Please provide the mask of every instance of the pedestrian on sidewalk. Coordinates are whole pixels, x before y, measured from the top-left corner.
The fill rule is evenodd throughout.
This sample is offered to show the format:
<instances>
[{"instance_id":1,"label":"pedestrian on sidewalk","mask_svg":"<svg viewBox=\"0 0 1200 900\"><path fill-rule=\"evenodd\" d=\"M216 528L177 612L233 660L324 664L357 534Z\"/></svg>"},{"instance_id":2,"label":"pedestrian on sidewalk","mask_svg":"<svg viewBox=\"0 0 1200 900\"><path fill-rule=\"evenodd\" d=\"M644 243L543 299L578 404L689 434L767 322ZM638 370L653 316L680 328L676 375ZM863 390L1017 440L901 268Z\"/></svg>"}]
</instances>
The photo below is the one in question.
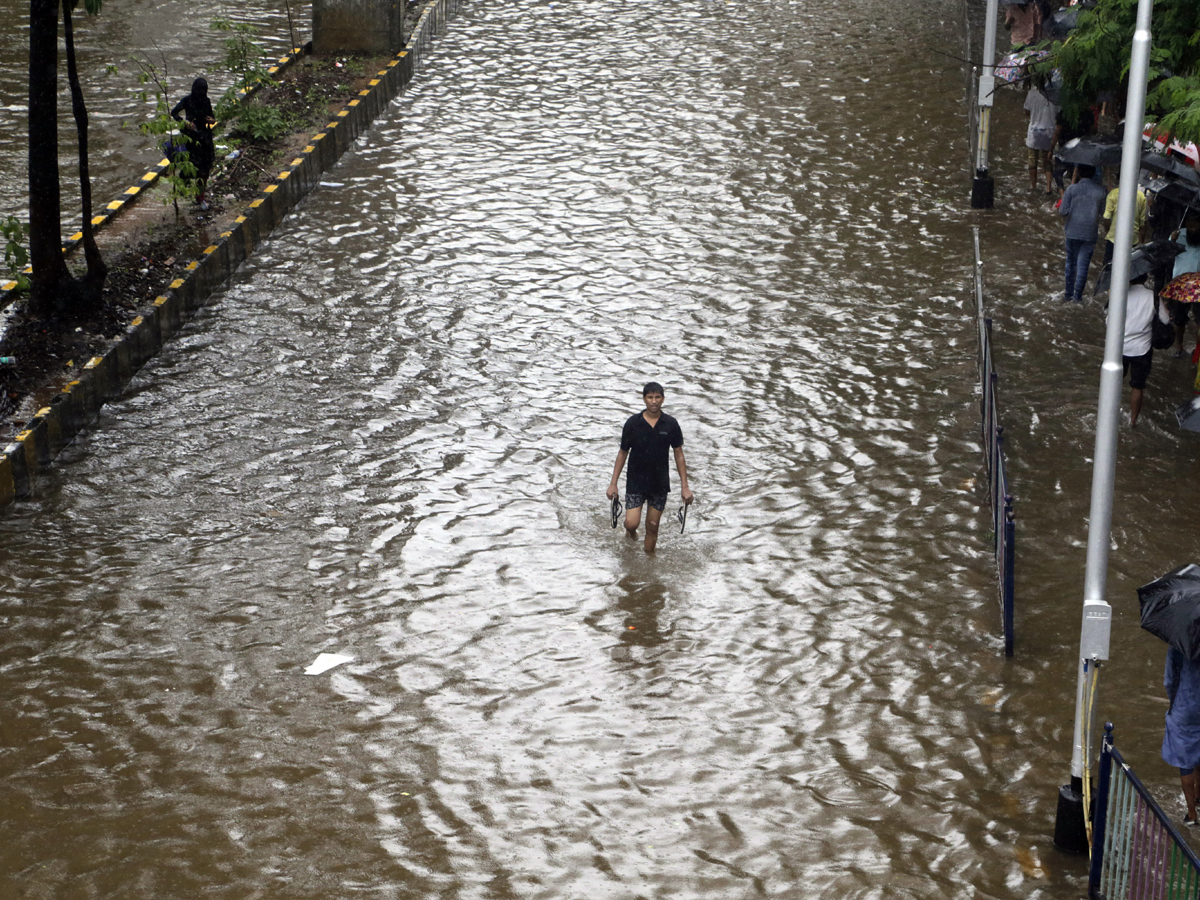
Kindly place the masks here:
<instances>
[{"instance_id":1,"label":"pedestrian on sidewalk","mask_svg":"<svg viewBox=\"0 0 1200 900\"><path fill-rule=\"evenodd\" d=\"M1147 285L1148 275L1142 274L1130 279L1125 314L1123 350L1123 374L1130 374L1131 395L1130 426L1135 428L1142 406L1144 389L1152 365L1153 349L1151 345L1152 317L1157 315L1164 324L1170 321L1165 309L1165 305Z\"/></svg>"},{"instance_id":2,"label":"pedestrian on sidewalk","mask_svg":"<svg viewBox=\"0 0 1200 900\"><path fill-rule=\"evenodd\" d=\"M1172 279L1184 274L1200 271L1200 217L1188 216L1185 232L1185 250L1175 257L1172 272ZM1200 330L1200 302L1185 303L1172 299L1169 303L1176 332L1176 340L1173 350L1173 356L1177 358L1184 356L1183 345L1187 323L1189 316L1195 319ZM1200 332L1198 332L1198 347L1200 347ZM1177 232L1172 237L1176 240L1179 236Z\"/></svg>"},{"instance_id":3,"label":"pedestrian on sidewalk","mask_svg":"<svg viewBox=\"0 0 1200 900\"><path fill-rule=\"evenodd\" d=\"M1037 172L1040 160L1045 176L1047 194L1054 194L1053 171L1051 153L1054 146L1057 128L1058 107L1044 94L1044 79L1041 79L1038 85L1030 89L1025 100L1024 107L1028 121L1026 142L1031 191L1037 191Z\"/></svg>"},{"instance_id":4,"label":"pedestrian on sidewalk","mask_svg":"<svg viewBox=\"0 0 1200 900\"><path fill-rule=\"evenodd\" d=\"M198 192L197 202L203 210L207 208L205 196L208 179L215 160L215 148L213 130L216 123L214 111L208 96L208 82L202 77L194 80L191 91L181 99L170 112L172 119L183 122L182 135L185 139L190 160L195 169Z\"/></svg>"},{"instance_id":5,"label":"pedestrian on sidewalk","mask_svg":"<svg viewBox=\"0 0 1200 900\"><path fill-rule=\"evenodd\" d=\"M1105 249L1103 260L1103 265L1109 264L1112 259L1116 233L1116 211L1119 200L1119 186L1108 192L1100 228L1106 232ZM1147 220L1148 204L1146 193L1139 185L1136 192L1136 203L1131 246L1136 246L1143 238L1143 232Z\"/></svg>"},{"instance_id":6,"label":"pedestrian on sidewalk","mask_svg":"<svg viewBox=\"0 0 1200 900\"><path fill-rule=\"evenodd\" d=\"M1059 205L1059 213L1064 219L1064 229L1066 256L1065 265L1065 302L1082 302L1082 293L1087 281L1088 270L1098 236L1098 225L1106 194L1104 188L1094 180L1095 166L1081 163L1077 168L1078 180L1067 188Z\"/></svg>"},{"instance_id":7,"label":"pedestrian on sidewalk","mask_svg":"<svg viewBox=\"0 0 1200 900\"><path fill-rule=\"evenodd\" d=\"M1037 43L1041 37L1043 18L1039 3L1035 2L1020 2L1006 7L1005 14L1004 27L1010 31L1010 39L1014 50L1024 46Z\"/></svg>"},{"instance_id":8,"label":"pedestrian on sidewalk","mask_svg":"<svg viewBox=\"0 0 1200 900\"><path fill-rule=\"evenodd\" d=\"M1195 826L1197 821L1197 794L1200 787L1200 772L1196 771L1200 763L1200 666L1174 647L1170 647L1167 653L1164 682L1169 703L1161 753L1164 760L1179 770L1186 809L1184 825Z\"/></svg>"}]
</instances>

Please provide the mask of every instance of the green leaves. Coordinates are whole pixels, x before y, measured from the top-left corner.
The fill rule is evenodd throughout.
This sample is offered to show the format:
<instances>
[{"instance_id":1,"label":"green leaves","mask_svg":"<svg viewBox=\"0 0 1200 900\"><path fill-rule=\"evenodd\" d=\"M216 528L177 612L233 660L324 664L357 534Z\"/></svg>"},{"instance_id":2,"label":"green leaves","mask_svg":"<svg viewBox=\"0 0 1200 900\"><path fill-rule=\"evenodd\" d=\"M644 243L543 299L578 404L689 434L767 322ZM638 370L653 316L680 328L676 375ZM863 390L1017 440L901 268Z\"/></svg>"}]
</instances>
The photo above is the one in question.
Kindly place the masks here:
<instances>
[{"instance_id":1,"label":"green leaves","mask_svg":"<svg viewBox=\"0 0 1200 900\"><path fill-rule=\"evenodd\" d=\"M271 85L276 84L263 62L265 52L255 39L258 30L253 26L235 23L219 16L211 21L211 28L229 34L225 41L226 54L223 62L225 69L234 75L234 83L219 100L216 111L219 119L231 123L231 130L261 141L270 141L290 127L278 110L243 101L239 96L239 89L247 91L254 85Z\"/></svg>"},{"instance_id":2,"label":"green leaves","mask_svg":"<svg viewBox=\"0 0 1200 900\"><path fill-rule=\"evenodd\" d=\"M245 24L237 24L226 18L219 17L212 19L211 28L229 34L224 42L226 51L224 67L234 75L241 88L248 89L255 82L271 83L266 66L262 62L264 54L263 48L255 39L258 30L253 26Z\"/></svg>"},{"instance_id":3,"label":"green leaves","mask_svg":"<svg viewBox=\"0 0 1200 900\"><path fill-rule=\"evenodd\" d=\"M23 270L29 265L29 257L24 245L24 230L20 221L12 216L0 221L0 231L6 243L5 254L5 264L11 280L16 282L18 291L28 290L30 286L29 279Z\"/></svg>"},{"instance_id":4,"label":"green leaves","mask_svg":"<svg viewBox=\"0 0 1200 900\"><path fill-rule=\"evenodd\" d=\"M1094 9L1079 13L1077 28L1064 41L1048 45L1052 55L1034 68L1045 77L1057 68L1065 82L1061 96L1064 115L1077 122L1081 114L1101 96L1124 97L1127 87L1132 41L1136 24L1137 0L1101 0ZM1200 141L1200 4L1193 0L1156 0L1153 10L1147 105L1147 117L1181 141Z\"/></svg>"},{"instance_id":5,"label":"green leaves","mask_svg":"<svg viewBox=\"0 0 1200 900\"><path fill-rule=\"evenodd\" d=\"M247 105L241 112L238 119L238 130L246 133L258 141L267 142L273 140L285 132L289 127L283 115L273 107L254 105Z\"/></svg>"}]
</instances>

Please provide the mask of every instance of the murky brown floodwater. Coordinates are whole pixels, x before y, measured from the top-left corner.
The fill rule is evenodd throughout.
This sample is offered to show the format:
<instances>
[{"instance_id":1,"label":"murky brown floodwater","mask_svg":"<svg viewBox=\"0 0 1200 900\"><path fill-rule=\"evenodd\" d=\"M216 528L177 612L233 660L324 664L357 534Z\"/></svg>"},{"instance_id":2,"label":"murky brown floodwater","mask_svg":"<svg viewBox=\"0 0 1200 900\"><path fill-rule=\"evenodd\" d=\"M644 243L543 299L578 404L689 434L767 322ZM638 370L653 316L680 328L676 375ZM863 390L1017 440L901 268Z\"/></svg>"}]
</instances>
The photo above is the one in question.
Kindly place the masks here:
<instances>
[{"instance_id":1,"label":"murky brown floodwater","mask_svg":"<svg viewBox=\"0 0 1200 900\"><path fill-rule=\"evenodd\" d=\"M134 0L105 0L100 16L86 17L81 7L73 19L80 74L89 114L89 139L94 205L97 209L115 198L161 158L154 139L141 134L137 126L154 115L154 97L142 103L134 56L149 58L160 70L165 63L172 104L187 92L194 76L207 76L215 99L233 80L222 68L225 33L212 29L211 22L218 17L257 27L256 39L274 59L287 52L289 24L285 0L242 0L238 3L204 0L184 4ZM27 136L29 3L24 0L0 0L0 13L7 24L0 34L0 167L0 216L14 215L26 222L28 217ZM60 61L60 162L63 193L63 235L79 227L76 139L66 79L65 58ZM301 42L311 37L311 3L292 2L292 21Z\"/></svg>"},{"instance_id":2,"label":"murky brown floodwater","mask_svg":"<svg viewBox=\"0 0 1200 900\"><path fill-rule=\"evenodd\" d=\"M522 1L467 6L414 86L302 210L39 486L1 519L0 895L32 897L409 898L1082 897L1084 864L1050 848L1056 786L1067 777L1100 321L1097 307L1057 307L1058 222L1021 187L1019 98L1001 100L1000 208L988 216L967 212L962 70L932 47L960 54L963 12L958 0L737 3L664 0L654 5ZM1173 775L1158 759L1161 646L1135 629L1130 586L1195 555L1196 445L1176 432L1168 410L1187 385L1183 362L1157 361L1144 428L1123 434L1112 585L1117 621L1100 703L1131 759L1174 811ZM975 356L966 286L974 221L983 222L1020 522L1018 658L1003 661L980 476ZM651 560L609 528L604 494L621 422L648 377L667 383L667 409L681 419L698 502L684 536L668 528ZM352 654L354 662L315 678L300 672L322 650Z\"/></svg>"}]
</instances>

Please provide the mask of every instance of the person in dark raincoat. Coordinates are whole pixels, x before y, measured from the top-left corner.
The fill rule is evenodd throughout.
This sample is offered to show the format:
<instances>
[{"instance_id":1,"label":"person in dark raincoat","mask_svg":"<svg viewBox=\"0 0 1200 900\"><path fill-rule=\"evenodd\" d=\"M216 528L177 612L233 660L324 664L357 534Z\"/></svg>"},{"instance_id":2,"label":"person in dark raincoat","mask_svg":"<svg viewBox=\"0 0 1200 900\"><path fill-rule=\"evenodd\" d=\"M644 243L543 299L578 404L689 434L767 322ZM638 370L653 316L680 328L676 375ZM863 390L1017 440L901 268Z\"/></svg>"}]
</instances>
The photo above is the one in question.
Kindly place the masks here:
<instances>
[{"instance_id":1,"label":"person in dark raincoat","mask_svg":"<svg viewBox=\"0 0 1200 900\"><path fill-rule=\"evenodd\" d=\"M190 93L182 98L169 113L174 120L185 122L183 132L188 141L189 156L196 169L199 189L198 202L204 203L206 186L215 158L215 149L212 129L216 121L212 105L208 97L208 83L203 77L194 80Z\"/></svg>"},{"instance_id":2,"label":"person in dark raincoat","mask_svg":"<svg viewBox=\"0 0 1200 900\"><path fill-rule=\"evenodd\" d=\"M1161 756L1169 764L1179 769L1186 808L1184 823L1189 826L1197 825L1197 794L1200 787L1200 772L1196 771L1200 763L1200 663L1193 662L1172 646L1168 651L1165 670L1164 683L1170 705L1167 715Z\"/></svg>"}]
</instances>

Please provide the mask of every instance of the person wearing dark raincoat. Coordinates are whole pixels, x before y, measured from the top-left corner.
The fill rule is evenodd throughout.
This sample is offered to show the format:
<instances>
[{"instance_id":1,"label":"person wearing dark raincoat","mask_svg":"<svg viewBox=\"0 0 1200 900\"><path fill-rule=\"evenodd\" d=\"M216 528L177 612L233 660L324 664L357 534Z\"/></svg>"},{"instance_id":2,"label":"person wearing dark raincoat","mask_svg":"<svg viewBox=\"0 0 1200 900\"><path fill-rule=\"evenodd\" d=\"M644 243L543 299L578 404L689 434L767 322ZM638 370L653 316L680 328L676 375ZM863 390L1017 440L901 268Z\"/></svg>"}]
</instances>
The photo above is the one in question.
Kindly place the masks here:
<instances>
[{"instance_id":1,"label":"person wearing dark raincoat","mask_svg":"<svg viewBox=\"0 0 1200 900\"><path fill-rule=\"evenodd\" d=\"M1200 763L1200 663L1192 661L1172 646L1168 651L1165 669L1164 684L1170 705L1167 713L1162 750L1163 760L1179 769L1186 808L1184 823L1189 826L1197 825L1197 794L1200 787L1200 772L1196 771Z\"/></svg>"},{"instance_id":2,"label":"person wearing dark raincoat","mask_svg":"<svg viewBox=\"0 0 1200 900\"><path fill-rule=\"evenodd\" d=\"M194 80L190 93L182 98L169 113L174 120L185 122L183 132L188 141L188 153L196 169L199 188L198 202L203 203L208 178L215 160L215 149L212 129L216 121L212 105L208 97L208 85L206 79L201 77Z\"/></svg>"}]
</instances>

